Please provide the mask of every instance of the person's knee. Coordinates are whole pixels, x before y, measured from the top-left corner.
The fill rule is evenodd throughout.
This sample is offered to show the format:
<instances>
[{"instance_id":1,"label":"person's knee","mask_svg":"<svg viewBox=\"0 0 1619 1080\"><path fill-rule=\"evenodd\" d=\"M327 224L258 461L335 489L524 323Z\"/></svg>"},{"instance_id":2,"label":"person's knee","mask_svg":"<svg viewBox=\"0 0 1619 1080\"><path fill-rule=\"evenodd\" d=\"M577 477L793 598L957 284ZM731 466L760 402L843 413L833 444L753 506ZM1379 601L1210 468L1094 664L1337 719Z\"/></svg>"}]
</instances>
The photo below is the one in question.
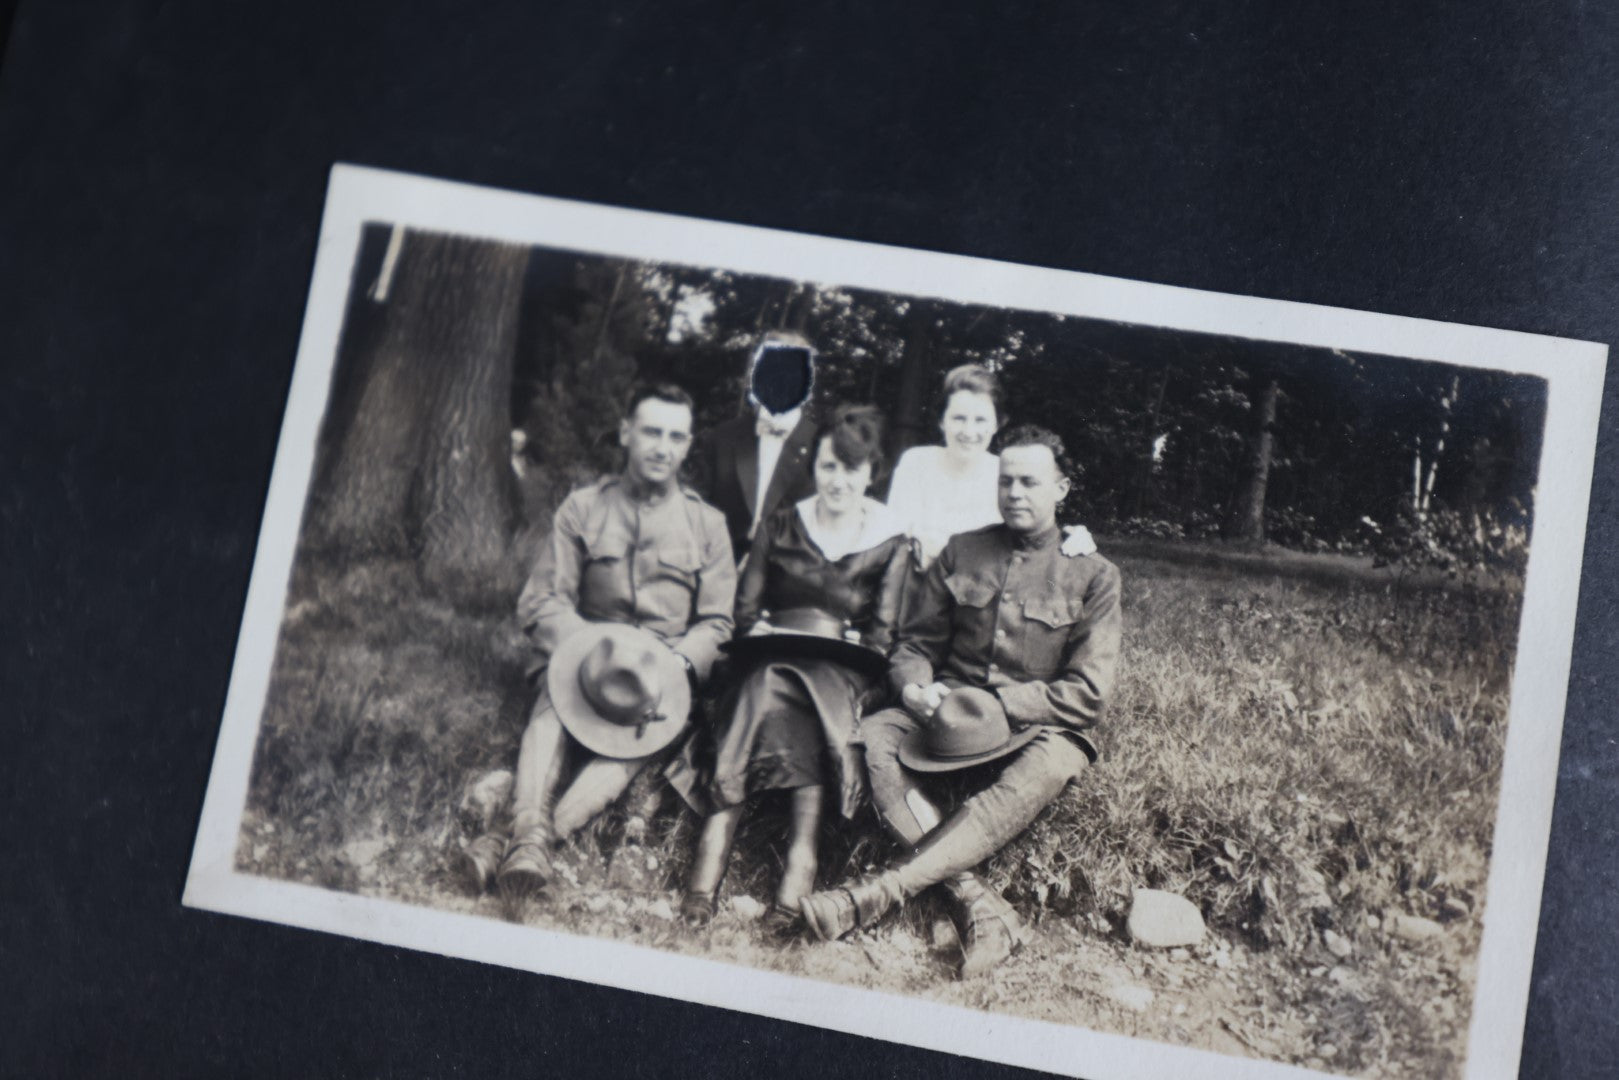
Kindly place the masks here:
<instances>
[{"instance_id":1,"label":"person's knee","mask_svg":"<svg viewBox=\"0 0 1619 1080\"><path fill-rule=\"evenodd\" d=\"M625 794L639 771L651 759L645 758L631 760L592 758L581 770L557 802L553 816L557 837L564 838L581 829Z\"/></svg>"},{"instance_id":2,"label":"person's knee","mask_svg":"<svg viewBox=\"0 0 1619 1080\"><path fill-rule=\"evenodd\" d=\"M868 765L874 760L878 760L880 766L897 765L897 757L900 744L907 734L915 729L915 722L903 709L886 709L868 715L861 719L859 729L861 740L866 748Z\"/></svg>"},{"instance_id":3,"label":"person's knee","mask_svg":"<svg viewBox=\"0 0 1619 1080\"><path fill-rule=\"evenodd\" d=\"M561 733L561 722L547 694L542 694L531 710L524 731L523 739L537 738L548 736L555 737Z\"/></svg>"},{"instance_id":4,"label":"person's knee","mask_svg":"<svg viewBox=\"0 0 1619 1080\"><path fill-rule=\"evenodd\" d=\"M1042 785L1059 789L1068 782L1078 778L1089 765L1089 758L1077 741L1057 730L1046 730L1030 742L1016 759L1017 768L1028 778Z\"/></svg>"}]
</instances>

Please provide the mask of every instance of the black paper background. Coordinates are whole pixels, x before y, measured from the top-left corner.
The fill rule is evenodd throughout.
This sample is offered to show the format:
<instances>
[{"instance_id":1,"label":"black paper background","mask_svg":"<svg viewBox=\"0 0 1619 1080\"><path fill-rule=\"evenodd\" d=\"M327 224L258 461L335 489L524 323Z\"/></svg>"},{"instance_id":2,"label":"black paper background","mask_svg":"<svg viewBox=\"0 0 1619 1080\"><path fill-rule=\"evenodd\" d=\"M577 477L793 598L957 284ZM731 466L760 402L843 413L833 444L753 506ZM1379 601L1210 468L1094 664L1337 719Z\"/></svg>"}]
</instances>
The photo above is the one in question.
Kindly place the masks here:
<instances>
[{"instance_id":1,"label":"black paper background","mask_svg":"<svg viewBox=\"0 0 1619 1080\"><path fill-rule=\"evenodd\" d=\"M35 3L18 8L0 81L0 684L4 853L0 887L0 1072L8 1075L569 1076L1029 1075L1003 1068L758 1018L183 909L178 901L209 767L312 265L328 166L342 160L566 197L1205 288L1599 340L1619 341L1619 9L1601 3L1362 4L1338 13L1290 2L951 5L652 3ZM1523 1075L1598 1077L1619 1070L1615 698L1615 389L1608 389Z\"/></svg>"}]
</instances>

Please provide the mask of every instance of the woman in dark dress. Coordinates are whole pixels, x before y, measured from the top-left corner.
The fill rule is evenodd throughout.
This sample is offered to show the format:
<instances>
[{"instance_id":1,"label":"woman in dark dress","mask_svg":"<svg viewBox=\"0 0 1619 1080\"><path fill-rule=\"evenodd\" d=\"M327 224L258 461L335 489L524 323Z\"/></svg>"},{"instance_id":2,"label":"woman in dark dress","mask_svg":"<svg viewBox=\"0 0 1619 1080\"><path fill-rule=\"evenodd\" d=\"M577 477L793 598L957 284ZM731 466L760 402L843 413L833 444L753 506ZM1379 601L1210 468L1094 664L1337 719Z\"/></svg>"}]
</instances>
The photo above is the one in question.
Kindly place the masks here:
<instances>
[{"instance_id":1,"label":"woman in dark dress","mask_svg":"<svg viewBox=\"0 0 1619 1080\"><path fill-rule=\"evenodd\" d=\"M865 698L877 683L872 666L863 671L840 659L795 654L779 640L758 643L766 655L742 667L740 681L718 709L712 770L697 771L692 744L670 770L670 781L700 813L707 813L683 906L684 917L699 925L711 919L734 837L749 797L764 790L787 789L792 792L791 826L784 871L771 921L790 926L803 896L815 886L817 836L826 785L835 786L840 813L852 817L865 790L859 755L848 743ZM817 432L813 465L816 496L782 508L759 526L739 582L736 609L737 635L765 635L821 621L821 631L867 647L879 662L889 649L908 564L908 541L896 516L865 493L883 464L881 415L872 407L843 407Z\"/></svg>"}]
</instances>

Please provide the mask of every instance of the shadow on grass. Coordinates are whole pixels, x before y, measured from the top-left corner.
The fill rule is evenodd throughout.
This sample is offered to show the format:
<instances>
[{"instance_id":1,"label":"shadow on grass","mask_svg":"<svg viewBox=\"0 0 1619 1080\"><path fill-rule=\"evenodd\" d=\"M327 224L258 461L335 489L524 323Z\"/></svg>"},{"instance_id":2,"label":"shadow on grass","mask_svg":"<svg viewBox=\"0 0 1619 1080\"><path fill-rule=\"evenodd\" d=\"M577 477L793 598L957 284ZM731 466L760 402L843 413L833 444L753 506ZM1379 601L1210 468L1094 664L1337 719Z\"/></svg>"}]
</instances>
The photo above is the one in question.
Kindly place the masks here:
<instances>
[{"instance_id":1,"label":"shadow on grass","mask_svg":"<svg viewBox=\"0 0 1619 1080\"><path fill-rule=\"evenodd\" d=\"M1434 569L1414 570L1375 566L1370 556L1329 553L1305 553L1273 545L1254 548L1208 540L1171 540L1139 537L1111 536L1097 538L1100 548L1123 568L1152 562L1217 579L1237 580L1245 578L1299 582L1327 588L1366 587L1400 590L1475 590L1521 592L1523 585L1520 577L1504 572L1480 572L1459 580Z\"/></svg>"}]
</instances>

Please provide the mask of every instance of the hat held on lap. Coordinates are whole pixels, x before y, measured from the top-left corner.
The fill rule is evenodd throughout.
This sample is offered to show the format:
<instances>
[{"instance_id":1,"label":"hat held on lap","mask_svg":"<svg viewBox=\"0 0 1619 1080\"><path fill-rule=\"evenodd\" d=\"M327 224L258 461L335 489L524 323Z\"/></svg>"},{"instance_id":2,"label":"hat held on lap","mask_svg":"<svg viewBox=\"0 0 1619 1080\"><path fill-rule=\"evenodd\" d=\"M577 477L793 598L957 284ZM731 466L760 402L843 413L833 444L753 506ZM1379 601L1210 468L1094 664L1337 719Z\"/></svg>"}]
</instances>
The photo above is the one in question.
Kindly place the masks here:
<instances>
[{"instance_id":1,"label":"hat held on lap","mask_svg":"<svg viewBox=\"0 0 1619 1080\"><path fill-rule=\"evenodd\" d=\"M814 608L794 608L774 614L763 612L761 618L771 626L772 632L735 638L721 645L720 649L737 662L743 664L775 659L822 659L838 662L867 675L880 675L887 670L888 662L884 653L858 642L859 634L852 630L848 622L828 612Z\"/></svg>"},{"instance_id":2,"label":"hat held on lap","mask_svg":"<svg viewBox=\"0 0 1619 1080\"><path fill-rule=\"evenodd\" d=\"M597 754L614 758L637 758L657 752L673 741L684 729L691 703L690 687L681 658L649 631L634 626L594 623L565 639L552 656L546 674L548 693L564 728L580 743Z\"/></svg>"},{"instance_id":3,"label":"hat held on lap","mask_svg":"<svg viewBox=\"0 0 1619 1080\"><path fill-rule=\"evenodd\" d=\"M949 692L923 728L906 736L900 746L899 757L903 765L917 772L943 772L961 769L995 760L1018 750L1038 735L1040 728L1030 727L1014 735L1010 730L1003 705L992 692L972 687L963 687Z\"/></svg>"}]
</instances>

